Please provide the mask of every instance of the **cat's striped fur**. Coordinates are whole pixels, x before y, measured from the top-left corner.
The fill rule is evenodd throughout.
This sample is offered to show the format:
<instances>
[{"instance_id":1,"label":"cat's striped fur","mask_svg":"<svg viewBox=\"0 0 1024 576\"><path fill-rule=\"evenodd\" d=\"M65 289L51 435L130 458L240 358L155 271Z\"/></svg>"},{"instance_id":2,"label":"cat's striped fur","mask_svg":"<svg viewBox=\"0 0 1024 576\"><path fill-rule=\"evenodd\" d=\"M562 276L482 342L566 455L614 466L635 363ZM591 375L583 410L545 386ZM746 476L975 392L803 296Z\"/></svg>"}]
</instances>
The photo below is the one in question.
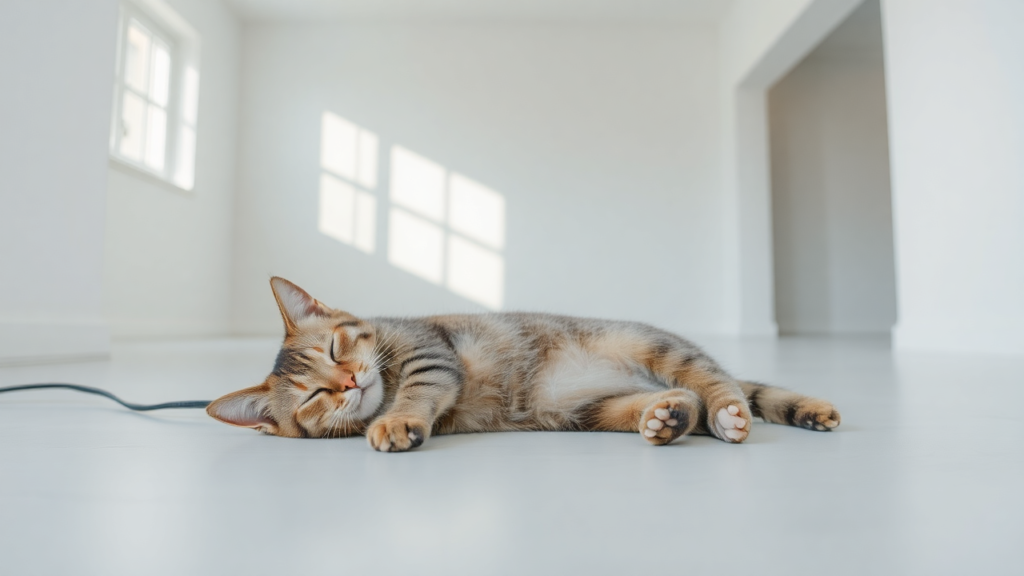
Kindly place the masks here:
<instances>
[{"instance_id":1,"label":"cat's striped fur","mask_svg":"<svg viewBox=\"0 0 1024 576\"><path fill-rule=\"evenodd\" d=\"M771 386L735 380L694 344L676 335L644 324L528 313L361 319L325 306L288 281L276 277L270 281L286 324L286 337L271 375L260 385L224 396L211 404L207 412L222 421L282 436L324 437L366 434L373 449L398 452L418 446L432 434L520 430L593 430L638 432L650 443L663 445L687 433L710 434L729 442L742 442L749 434L752 417L820 431L838 427L840 416L830 403Z\"/></svg>"}]
</instances>

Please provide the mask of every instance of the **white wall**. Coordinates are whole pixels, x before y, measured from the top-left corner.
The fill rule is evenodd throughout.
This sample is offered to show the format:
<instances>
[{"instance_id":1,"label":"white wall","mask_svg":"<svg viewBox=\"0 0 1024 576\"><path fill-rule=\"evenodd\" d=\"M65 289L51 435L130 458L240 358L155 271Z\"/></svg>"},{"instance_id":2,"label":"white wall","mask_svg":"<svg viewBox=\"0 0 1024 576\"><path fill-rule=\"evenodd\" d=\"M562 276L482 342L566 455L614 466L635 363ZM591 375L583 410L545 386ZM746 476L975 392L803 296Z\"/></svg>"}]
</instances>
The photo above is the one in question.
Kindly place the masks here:
<instances>
[{"instance_id":1,"label":"white wall","mask_svg":"<svg viewBox=\"0 0 1024 576\"><path fill-rule=\"evenodd\" d=\"M775 271L776 317L781 333L889 333L896 319L891 209L882 35L878 1L867 1L806 58L769 91L769 99Z\"/></svg>"},{"instance_id":2,"label":"white wall","mask_svg":"<svg viewBox=\"0 0 1024 576\"><path fill-rule=\"evenodd\" d=\"M722 224L726 240L722 257L724 268L723 292L725 325L728 332L742 335L773 336L777 333L774 310L771 219L766 90L802 59L859 4L862 0L734 0L721 26L721 69L719 91L722 110Z\"/></svg>"},{"instance_id":3,"label":"white wall","mask_svg":"<svg viewBox=\"0 0 1024 576\"><path fill-rule=\"evenodd\" d=\"M231 259L240 57L240 24L220 0L168 0L168 4L197 30L201 38L200 87L195 188L189 193L111 162L107 192L107 224L105 245L104 306L114 337L147 337L225 334L229 332L232 263Z\"/></svg>"},{"instance_id":4,"label":"white wall","mask_svg":"<svg viewBox=\"0 0 1024 576\"><path fill-rule=\"evenodd\" d=\"M1005 0L883 0L895 230L899 323L894 332L895 346L904 349L999 352L1024 355L1024 145L1024 75L1022 71L1024 3Z\"/></svg>"},{"instance_id":5,"label":"white wall","mask_svg":"<svg viewBox=\"0 0 1024 576\"><path fill-rule=\"evenodd\" d=\"M734 84L742 83L757 72L759 64L769 58L772 47L779 43L800 17L814 4L816 0L775 0L771 2L765 2L761 0L734 0L722 25L722 64L727 81Z\"/></svg>"},{"instance_id":6,"label":"white wall","mask_svg":"<svg viewBox=\"0 0 1024 576\"><path fill-rule=\"evenodd\" d=\"M101 312L104 204L111 89L113 80L117 5L114 0L54 4L27 0L6 0L0 4L0 74L4 86L0 93L0 292L0 361L29 358L65 358L107 354L110 338Z\"/></svg>"},{"instance_id":7,"label":"white wall","mask_svg":"<svg viewBox=\"0 0 1024 576\"><path fill-rule=\"evenodd\" d=\"M251 25L244 34L241 131L236 236L234 326L242 333L278 333L281 327L267 281L273 273L292 279L329 304L360 314L413 314L483 310L481 306L390 265L386 253L388 151L397 144L492 189L505 197L506 209L504 308L638 319L688 333L722 331L723 233L721 225L717 38L711 29L656 25L548 24L442 24L345 26ZM318 232L320 117L327 110L379 135L382 156L376 253L368 255Z\"/></svg>"}]
</instances>

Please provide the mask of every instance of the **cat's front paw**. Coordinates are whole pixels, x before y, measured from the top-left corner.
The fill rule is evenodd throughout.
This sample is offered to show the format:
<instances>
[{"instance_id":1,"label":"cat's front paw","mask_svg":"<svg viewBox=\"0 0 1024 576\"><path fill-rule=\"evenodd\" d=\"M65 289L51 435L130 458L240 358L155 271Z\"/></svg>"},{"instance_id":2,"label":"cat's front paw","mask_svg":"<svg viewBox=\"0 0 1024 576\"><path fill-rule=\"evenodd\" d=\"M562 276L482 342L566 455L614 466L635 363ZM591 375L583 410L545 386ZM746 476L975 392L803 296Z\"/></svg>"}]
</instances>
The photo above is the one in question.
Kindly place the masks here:
<instances>
[{"instance_id":1,"label":"cat's front paw","mask_svg":"<svg viewBox=\"0 0 1024 576\"><path fill-rule=\"evenodd\" d=\"M385 415L370 424L366 434L370 446L375 450L383 452L395 452L406 451L421 445L428 435L429 427L426 422L414 417L396 415L392 416Z\"/></svg>"}]
</instances>

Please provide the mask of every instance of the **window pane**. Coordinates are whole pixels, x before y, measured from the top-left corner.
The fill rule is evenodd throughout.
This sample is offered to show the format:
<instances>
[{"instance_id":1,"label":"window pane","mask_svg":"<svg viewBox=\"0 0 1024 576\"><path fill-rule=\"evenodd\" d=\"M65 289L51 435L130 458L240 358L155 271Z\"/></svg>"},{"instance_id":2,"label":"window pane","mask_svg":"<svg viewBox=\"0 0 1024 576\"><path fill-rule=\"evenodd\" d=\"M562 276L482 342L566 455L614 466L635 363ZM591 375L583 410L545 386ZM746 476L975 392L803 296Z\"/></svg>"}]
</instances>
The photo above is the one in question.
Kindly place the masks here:
<instances>
[{"instance_id":1,"label":"window pane","mask_svg":"<svg viewBox=\"0 0 1024 576\"><path fill-rule=\"evenodd\" d=\"M149 70L151 41L148 33L137 21L132 20L129 26L127 35L125 59L125 83L143 93L147 93Z\"/></svg>"},{"instance_id":2,"label":"window pane","mask_svg":"<svg viewBox=\"0 0 1024 576\"><path fill-rule=\"evenodd\" d=\"M159 105L166 108L168 100L170 75L171 63L168 48L162 43L154 40L153 55L152 76L150 90L150 97Z\"/></svg>"},{"instance_id":3,"label":"window pane","mask_svg":"<svg viewBox=\"0 0 1024 576\"><path fill-rule=\"evenodd\" d=\"M126 90L123 95L122 104L120 154L125 157L135 160L141 160L143 147L145 104L141 98L131 92Z\"/></svg>"},{"instance_id":4,"label":"window pane","mask_svg":"<svg viewBox=\"0 0 1024 576\"><path fill-rule=\"evenodd\" d=\"M149 107L146 131L145 163L150 167L159 171L163 171L165 164L166 134L166 126L167 122L166 113L163 109L150 103Z\"/></svg>"},{"instance_id":5,"label":"window pane","mask_svg":"<svg viewBox=\"0 0 1024 576\"><path fill-rule=\"evenodd\" d=\"M194 130L189 127L182 127L180 133L178 144L178 153L176 166L175 183L187 190L192 190L194 183L194 166L196 150L196 136Z\"/></svg>"}]
</instances>

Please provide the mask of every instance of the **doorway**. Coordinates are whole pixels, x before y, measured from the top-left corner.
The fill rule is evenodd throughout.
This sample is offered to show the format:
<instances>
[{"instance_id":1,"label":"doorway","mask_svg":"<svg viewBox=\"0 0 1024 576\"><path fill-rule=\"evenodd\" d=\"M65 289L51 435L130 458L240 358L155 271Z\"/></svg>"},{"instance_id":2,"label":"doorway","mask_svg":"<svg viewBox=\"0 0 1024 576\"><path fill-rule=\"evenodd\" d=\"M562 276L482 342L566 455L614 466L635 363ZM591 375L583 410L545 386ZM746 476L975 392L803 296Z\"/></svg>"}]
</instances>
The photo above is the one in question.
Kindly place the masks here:
<instances>
[{"instance_id":1,"label":"doorway","mask_svg":"<svg viewBox=\"0 0 1024 576\"><path fill-rule=\"evenodd\" d=\"M897 319L883 45L879 0L867 0L768 92L776 319L781 335L888 334Z\"/></svg>"}]
</instances>

